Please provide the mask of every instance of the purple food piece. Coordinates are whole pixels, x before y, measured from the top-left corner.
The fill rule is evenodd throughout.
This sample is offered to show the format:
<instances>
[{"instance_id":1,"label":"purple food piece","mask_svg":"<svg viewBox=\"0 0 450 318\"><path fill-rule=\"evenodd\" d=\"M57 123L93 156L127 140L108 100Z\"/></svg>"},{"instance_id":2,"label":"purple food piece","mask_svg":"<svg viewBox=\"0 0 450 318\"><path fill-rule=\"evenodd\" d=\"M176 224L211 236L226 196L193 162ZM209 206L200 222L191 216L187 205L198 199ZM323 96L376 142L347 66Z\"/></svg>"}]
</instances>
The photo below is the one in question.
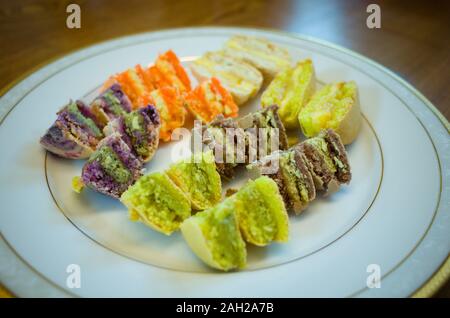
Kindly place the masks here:
<instances>
[{"instance_id":1,"label":"purple food piece","mask_svg":"<svg viewBox=\"0 0 450 318\"><path fill-rule=\"evenodd\" d=\"M84 166L82 172L82 180L85 185L94 190L118 199L123 192L127 190L129 186L133 184L142 174L142 163L132 152L126 143L122 139L118 133L105 137L99 145L97 151L101 151L101 147L110 147L131 174L131 178L125 182L118 182L111 174L110 176L99 161L95 159L95 153L91 158Z\"/></svg>"},{"instance_id":2,"label":"purple food piece","mask_svg":"<svg viewBox=\"0 0 450 318\"><path fill-rule=\"evenodd\" d=\"M127 96L122 90L120 84L116 83L107 89L100 95L94 99L94 100L91 104L91 108L97 117L97 121L100 122L102 127L108 124L108 122L117 118L123 113L127 113L131 112L132 107L131 102Z\"/></svg>"},{"instance_id":3,"label":"purple food piece","mask_svg":"<svg viewBox=\"0 0 450 318\"><path fill-rule=\"evenodd\" d=\"M121 84L115 83L107 90L111 90L116 98L119 100L122 107L126 112L131 112L132 108L132 105L130 100L126 94L123 91L120 85Z\"/></svg>"},{"instance_id":4,"label":"purple food piece","mask_svg":"<svg viewBox=\"0 0 450 318\"><path fill-rule=\"evenodd\" d=\"M72 101L58 112L56 120L40 140L41 145L49 151L64 158L76 159L87 158L92 154L103 135L96 125L93 119L93 115L84 103L76 100L75 104L80 114L71 113L68 108L74 105ZM82 117L92 120L93 126L91 129ZM92 128L97 128L95 132Z\"/></svg>"},{"instance_id":5,"label":"purple food piece","mask_svg":"<svg viewBox=\"0 0 450 318\"><path fill-rule=\"evenodd\" d=\"M145 144L148 150L147 154L144 157L140 156L141 161L147 162L152 158L157 149L159 142L160 118L158 112L154 106L149 105L145 107L134 111L132 114L138 113L144 120L145 127L144 132L137 130L130 131L126 126L125 120L123 116L119 117L108 123L104 130L106 135L117 133L122 136L125 143L133 149L134 154L138 155L137 148L141 145Z\"/></svg>"}]
</instances>

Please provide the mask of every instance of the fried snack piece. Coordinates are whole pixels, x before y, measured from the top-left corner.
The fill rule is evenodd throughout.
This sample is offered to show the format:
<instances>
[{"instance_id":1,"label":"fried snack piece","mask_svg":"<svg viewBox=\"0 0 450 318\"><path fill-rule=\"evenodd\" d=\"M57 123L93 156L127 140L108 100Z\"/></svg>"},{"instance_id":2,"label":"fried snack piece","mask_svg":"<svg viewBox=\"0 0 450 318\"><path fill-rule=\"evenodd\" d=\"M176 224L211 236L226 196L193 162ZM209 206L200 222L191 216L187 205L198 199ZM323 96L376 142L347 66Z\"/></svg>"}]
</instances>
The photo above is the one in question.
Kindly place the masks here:
<instances>
[{"instance_id":1,"label":"fried snack piece","mask_svg":"<svg viewBox=\"0 0 450 318\"><path fill-rule=\"evenodd\" d=\"M356 83L352 82L340 82L327 85L317 92L300 112L298 117L301 128L304 134L309 137L316 136L321 130L329 128L334 130L339 134L341 139L344 144L349 144L353 142L359 133L362 118L360 108Z\"/></svg>"},{"instance_id":2,"label":"fried snack piece","mask_svg":"<svg viewBox=\"0 0 450 318\"><path fill-rule=\"evenodd\" d=\"M184 221L181 226L181 231L185 240L192 250L203 262L212 267L220 270L227 271L245 267L246 263L246 250L244 241L239 230L238 220L234 211L234 206L231 201L224 201L224 202L210 209L198 213Z\"/></svg>"},{"instance_id":3,"label":"fried snack piece","mask_svg":"<svg viewBox=\"0 0 450 318\"><path fill-rule=\"evenodd\" d=\"M214 77L203 82L185 96L185 104L188 108L195 116L198 119L205 123L209 123L221 113L224 117L237 117L238 113L238 108L231 95L221 84L217 78Z\"/></svg>"},{"instance_id":4,"label":"fried snack piece","mask_svg":"<svg viewBox=\"0 0 450 318\"><path fill-rule=\"evenodd\" d=\"M240 105L256 95L260 89L263 81L263 76L258 70L249 64L229 56L222 51L218 51L214 52L208 52L191 64L191 70L200 83L212 77L216 77L220 82L231 94L236 104Z\"/></svg>"},{"instance_id":5,"label":"fried snack piece","mask_svg":"<svg viewBox=\"0 0 450 318\"><path fill-rule=\"evenodd\" d=\"M131 186L121 195L120 200L129 210L130 219L134 221L141 221L146 225L164 234L169 235L180 228L181 223L191 215L191 204L188 198L170 179L165 173L152 173L139 178L135 184Z\"/></svg>"},{"instance_id":6,"label":"fried snack piece","mask_svg":"<svg viewBox=\"0 0 450 318\"><path fill-rule=\"evenodd\" d=\"M221 197L222 188L220 176L216 169L215 159L212 151L207 151L209 152L198 153L186 160L173 164L166 172L170 178L188 197L192 205L192 208L196 210L204 210L212 207L220 201Z\"/></svg>"},{"instance_id":7,"label":"fried snack piece","mask_svg":"<svg viewBox=\"0 0 450 318\"><path fill-rule=\"evenodd\" d=\"M279 106L279 114L282 121L286 128L294 128L299 127L298 115L300 111L306 104L314 92L316 84L315 73L313 64L311 60L307 59L298 63L295 67L285 69L276 75L276 76L264 92L261 98L262 107L267 107L275 104Z\"/></svg>"},{"instance_id":8,"label":"fried snack piece","mask_svg":"<svg viewBox=\"0 0 450 318\"><path fill-rule=\"evenodd\" d=\"M226 54L248 63L252 65L262 73L265 79L270 81L272 79L282 70L291 66L291 58L287 50L274 44L266 39L252 36L237 35L230 38L225 44L224 51Z\"/></svg>"}]
</instances>

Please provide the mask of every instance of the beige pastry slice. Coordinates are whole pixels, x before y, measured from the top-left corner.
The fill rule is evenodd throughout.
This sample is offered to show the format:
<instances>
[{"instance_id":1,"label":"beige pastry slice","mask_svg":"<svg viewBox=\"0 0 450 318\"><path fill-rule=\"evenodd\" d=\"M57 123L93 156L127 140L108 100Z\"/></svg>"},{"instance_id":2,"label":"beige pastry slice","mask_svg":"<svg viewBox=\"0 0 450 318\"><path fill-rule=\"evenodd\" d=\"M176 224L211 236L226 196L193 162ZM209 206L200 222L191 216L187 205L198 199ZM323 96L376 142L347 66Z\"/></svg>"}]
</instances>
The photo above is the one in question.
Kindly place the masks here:
<instances>
[{"instance_id":1,"label":"beige pastry slice","mask_svg":"<svg viewBox=\"0 0 450 318\"><path fill-rule=\"evenodd\" d=\"M225 53L250 64L260 70L267 82L274 78L276 74L282 70L291 66L292 60L288 52L285 48L278 46L264 38L255 37L253 36L237 35L230 38L226 43L224 47Z\"/></svg>"},{"instance_id":2,"label":"beige pastry slice","mask_svg":"<svg viewBox=\"0 0 450 318\"><path fill-rule=\"evenodd\" d=\"M212 77L218 78L222 84L231 94L236 104L241 105L257 94L261 87L263 80L261 72L251 65L225 54L223 51L218 51L214 52L208 52L191 64L191 71L200 83Z\"/></svg>"}]
</instances>

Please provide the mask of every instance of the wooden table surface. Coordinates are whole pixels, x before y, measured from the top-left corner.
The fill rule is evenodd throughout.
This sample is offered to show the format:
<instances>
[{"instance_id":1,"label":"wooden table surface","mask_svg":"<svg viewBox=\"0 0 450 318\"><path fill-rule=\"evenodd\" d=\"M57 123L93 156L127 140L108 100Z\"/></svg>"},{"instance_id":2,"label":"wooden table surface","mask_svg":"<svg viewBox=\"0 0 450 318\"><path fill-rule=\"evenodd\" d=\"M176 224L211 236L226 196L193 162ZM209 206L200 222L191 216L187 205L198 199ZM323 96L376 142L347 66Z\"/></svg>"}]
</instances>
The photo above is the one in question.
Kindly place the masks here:
<instances>
[{"instance_id":1,"label":"wooden table surface","mask_svg":"<svg viewBox=\"0 0 450 318\"><path fill-rule=\"evenodd\" d=\"M291 1L273 0L222 1L210 0L154 0L150 1L124 0L63 1L59 0L27 1L0 0L0 90L14 80L50 60L91 44L121 36L158 29L191 26L225 25L272 28L309 35L333 42L358 52L384 65L404 78L419 90L449 119L450 113L450 1L354 0ZM81 6L81 29L67 29L66 24L66 6L72 2ZM371 2L381 6L381 29L370 29L366 27L367 7ZM447 283L436 296L450 297L450 283Z\"/></svg>"}]
</instances>

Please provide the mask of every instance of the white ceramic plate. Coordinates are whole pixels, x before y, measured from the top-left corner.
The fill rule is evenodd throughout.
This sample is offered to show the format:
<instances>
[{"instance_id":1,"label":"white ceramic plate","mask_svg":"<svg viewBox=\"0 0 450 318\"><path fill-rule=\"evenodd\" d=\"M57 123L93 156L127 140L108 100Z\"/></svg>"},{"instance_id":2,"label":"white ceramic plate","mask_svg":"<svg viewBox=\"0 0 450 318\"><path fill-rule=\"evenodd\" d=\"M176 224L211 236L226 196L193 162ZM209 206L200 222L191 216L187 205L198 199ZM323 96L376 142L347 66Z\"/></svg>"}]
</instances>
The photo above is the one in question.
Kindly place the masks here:
<instances>
[{"instance_id":1,"label":"white ceramic plate","mask_svg":"<svg viewBox=\"0 0 450 318\"><path fill-rule=\"evenodd\" d=\"M425 98L408 84L381 66L355 53L315 39L276 32L233 28L191 28L149 33L119 39L94 46L72 54L39 70L8 91L0 100L2 119L0 127L0 221L2 237L0 248L0 279L5 286L18 296L110 296L199 297L406 296L410 295L427 281L448 256L450 248L449 179L450 172L448 123ZM77 196L70 188L70 179L79 173L83 162L62 159L46 153L39 145L38 139L55 118L55 112L71 98L89 98L109 75L139 63L147 66L161 52L171 48L181 57L185 65L206 51L219 49L232 34L252 34L265 37L289 49L295 61L308 57L313 60L318 78L322 83L343 80L355 80L359 87L364 123L359 137L348 149L353 175L352 183L330 197L317 199L301 216L292 216L290 241L286 244L274 244L265 248L249 248L248 268L239 272L221 273L208 269L192 254L179 233L166 237L142 225L128 221L126 210L119 202L88 190ZM170 162L171 154L182 142L162 146L147 167L148 171L163 170ZM68 264L78 264L81 269L81 288L69 289L66 284ZM380 267L381 288L368 288L367 279L372 273L371 263ZM258 108L257 98L240 109L242 115ZM240 185L247 177L243 171L233 182L225 183L225 187Z\"/></svg>"}]
</instances>

